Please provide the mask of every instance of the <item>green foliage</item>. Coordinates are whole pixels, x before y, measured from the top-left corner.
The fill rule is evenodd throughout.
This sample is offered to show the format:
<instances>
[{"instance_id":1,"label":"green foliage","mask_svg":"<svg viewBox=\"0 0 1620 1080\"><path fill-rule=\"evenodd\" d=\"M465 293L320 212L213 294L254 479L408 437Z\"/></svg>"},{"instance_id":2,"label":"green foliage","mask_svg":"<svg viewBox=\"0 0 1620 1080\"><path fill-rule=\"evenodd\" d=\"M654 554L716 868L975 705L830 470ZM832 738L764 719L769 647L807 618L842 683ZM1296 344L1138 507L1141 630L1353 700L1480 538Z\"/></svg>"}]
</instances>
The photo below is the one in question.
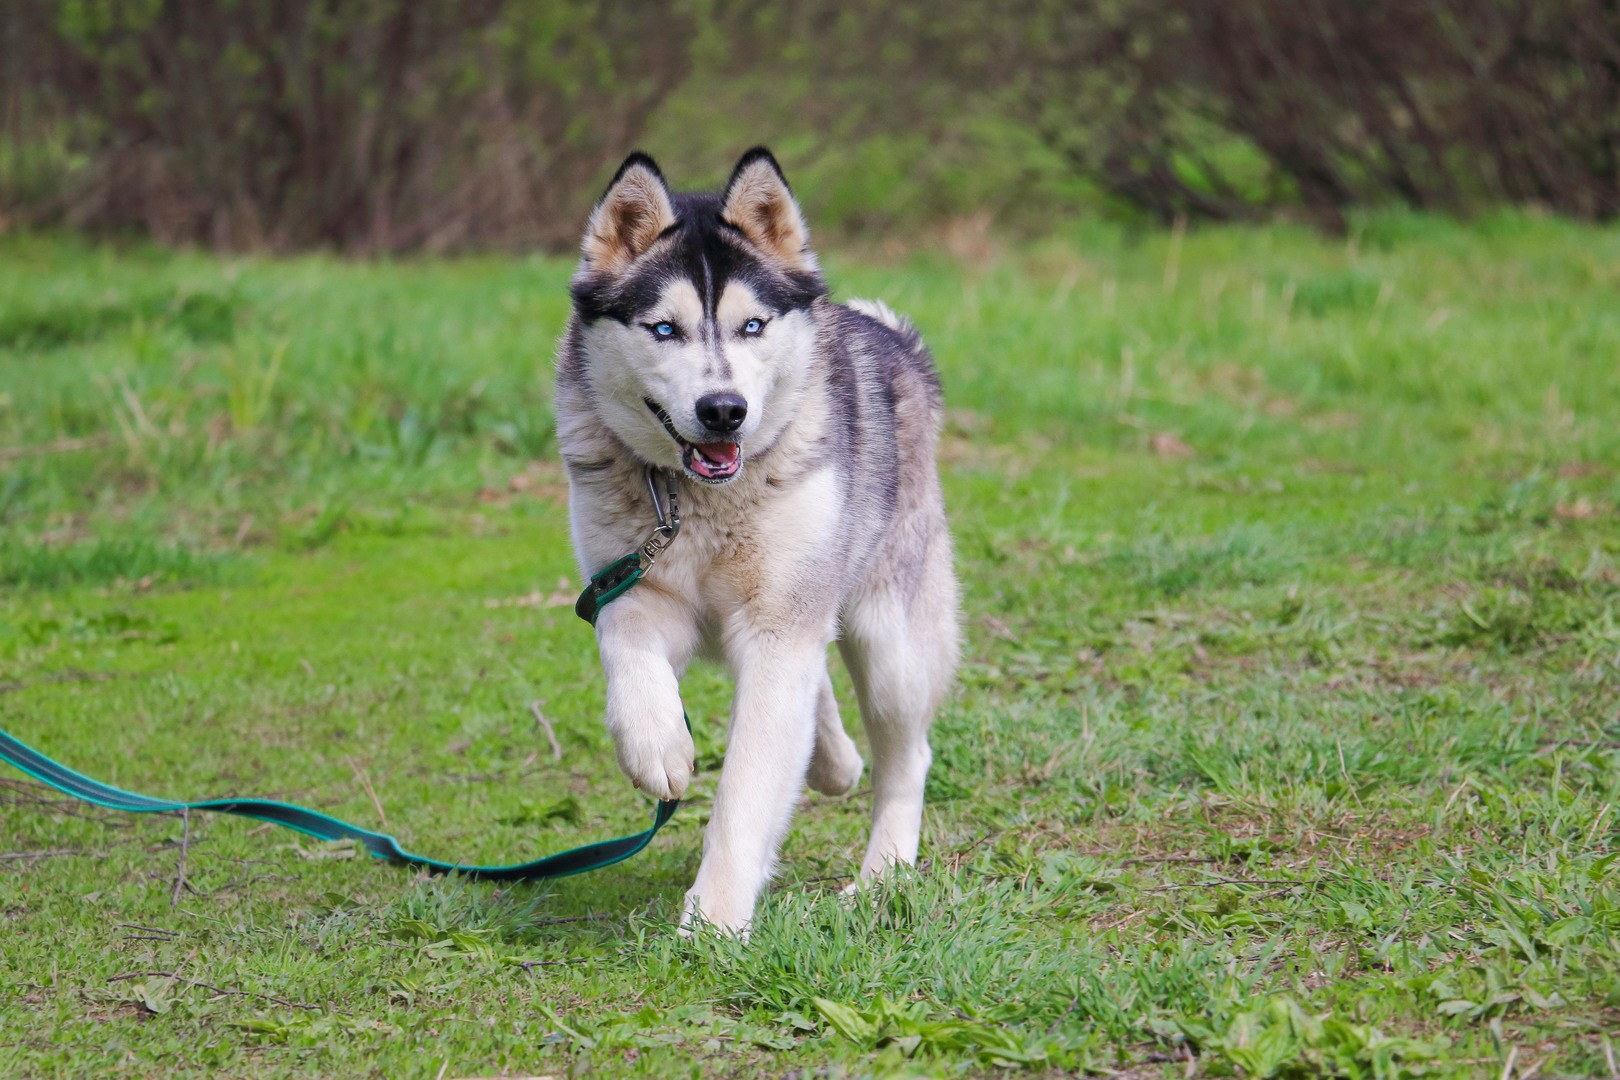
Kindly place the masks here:
<instances>
[{"instance_id":1,"label":"green foliage","mask_svg":"<svg viewBox=\"0 0 1620 1080\"><path fill-rule=\"evenodd\" d=\"M1385 1036L1374 1028L1334 1018L1313 1016L1290 996L1276 996L1245 1009L1241 1004L1213 1019L1185 1019L1179 1025L1191 1044L1241 1076L1254 1078L1335 1076L1392 1078L1426 1073L1426 1065L1444 1052L1446 1041L1430 1042L1410 1038Z\"/></svg>"},{"instance_id":2,"label":"green foliage","mask_svg":"<svg viewBox=\"0 0 1620 1080\"><path fill-rule=\"evenodd\" d=\"M59 545L30 542L14 536L0 537L0 585L11 587L44 588L121 583L143 585L212 583L231 577L235 561L229 554L197 550L165 543L144 535L128 538L107 537Z\"/></svg>"},{"instance_id":3,"label":"green foliage","mask_svg":"<svg viewBox=\"0 0 1620 1080\"><path fill-rule=\"evenodd\" d=\"M208 293L178 293L170 296L148 295L113 304L61 303L32 309L24 307L9 308L0 326L0 347L41 351L66 345L91 342L136 328L153 329L172 327L197 344L212 345L232 338L238 316L238 299L230 294Z\"/></svg>"},{"instance_id":4,"label":"green foliage","mask_svg":"<svg viewBox=\"0 0 1620 1080\"><path fill-rule=\"evenodd\" d=\"M936 1014L923 1001L901 1005L880 996L873 1007L863 1008L818 997L812 999L815 1009L830 1028L862 1049L892 1048L898 1057L965 1056L987 1066L1033 1068L1052 1066L1063 1068L1086 1068L1090 1063L1086 1057L1071 1055L1059 1040L1031 1038L1004 1027L961 1014Z\"/></svg>"}]
</instances>

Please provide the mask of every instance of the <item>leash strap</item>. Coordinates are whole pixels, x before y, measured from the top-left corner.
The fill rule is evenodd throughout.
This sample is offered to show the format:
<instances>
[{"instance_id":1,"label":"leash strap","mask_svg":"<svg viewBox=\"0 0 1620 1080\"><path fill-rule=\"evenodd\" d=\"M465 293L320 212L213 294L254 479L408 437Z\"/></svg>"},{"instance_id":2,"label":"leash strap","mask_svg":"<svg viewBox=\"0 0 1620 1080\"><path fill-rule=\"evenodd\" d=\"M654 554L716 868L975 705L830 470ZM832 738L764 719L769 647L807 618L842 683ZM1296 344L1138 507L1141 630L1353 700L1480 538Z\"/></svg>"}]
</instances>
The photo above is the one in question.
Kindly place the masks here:
<instances>
[{"instance_id":1,"label":"leash strap","mask_svg":"<svg viewBox=\"0 0 1620 1080\"><path fill-rule=\"evenodd\" d=\"M406 851L393 836L372 831L297 805L253 798L222 798L185 802L154 798L113 787L75 772L0 730L0 759L39 781L71 797L106 809L135 813L213 811L270 822L325 841L352 840L361 844L372 856L434 873L458 872L474 880L508 882L562 877L610 866L639 852L674 814L679 801L658 802L650 828L634 835L589 844L527 863L498 866L469 865L440 861Z\"/></svg>"},{"instance_id":2,"label":"leash strap","mask_svg":"<svg viewBox=\"0 0 1620 1080\"><path fill-rule=\"evenodd\" d=\"M369 830L307 808L269 800L246 798L221 798L182 802L140 795L92 779L64 766L0 729L0 760L66 795L106 809L134 813L175 813L195 810L230 814L270 822L325 841L351 840L359 843L374 857L437 874L456 872L476 881L510 882L557 878L607 867L639 853L671 818L680 804L678 800L657 802L650 827L634 835L588 844L527 863L487 866L446 862L407 852L393 836ZM643 547L615 561L592 578L576 604L576 613L593 625L602 607L634 586L679 530L680 522L675 502L675 476L668 477L668 513L660 500L651 471L648 482L660 524Z\"/></svg>"}]
</instances>

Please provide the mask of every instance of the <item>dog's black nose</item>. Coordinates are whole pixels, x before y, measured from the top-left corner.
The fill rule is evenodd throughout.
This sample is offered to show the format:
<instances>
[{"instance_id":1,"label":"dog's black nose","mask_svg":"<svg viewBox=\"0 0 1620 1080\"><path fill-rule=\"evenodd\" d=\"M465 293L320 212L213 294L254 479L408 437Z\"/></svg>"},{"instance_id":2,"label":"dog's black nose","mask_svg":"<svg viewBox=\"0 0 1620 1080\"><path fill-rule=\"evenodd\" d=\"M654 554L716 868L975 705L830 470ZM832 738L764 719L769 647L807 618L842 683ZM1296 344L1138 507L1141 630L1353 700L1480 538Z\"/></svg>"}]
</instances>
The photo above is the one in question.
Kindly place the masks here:
<instances>
[{"instance_id":1,"label":"dog's black nose","mask_svg":"<svg viewBox=\"0 0 1620 1080\"><path fill-rule=\"evenodd\" d=\"M719 433L735 432L743 423L747 414L747 401L736 393L707 394L696 402L696 413L700 422L711 431Z\"/></svg>"}]
</instances>

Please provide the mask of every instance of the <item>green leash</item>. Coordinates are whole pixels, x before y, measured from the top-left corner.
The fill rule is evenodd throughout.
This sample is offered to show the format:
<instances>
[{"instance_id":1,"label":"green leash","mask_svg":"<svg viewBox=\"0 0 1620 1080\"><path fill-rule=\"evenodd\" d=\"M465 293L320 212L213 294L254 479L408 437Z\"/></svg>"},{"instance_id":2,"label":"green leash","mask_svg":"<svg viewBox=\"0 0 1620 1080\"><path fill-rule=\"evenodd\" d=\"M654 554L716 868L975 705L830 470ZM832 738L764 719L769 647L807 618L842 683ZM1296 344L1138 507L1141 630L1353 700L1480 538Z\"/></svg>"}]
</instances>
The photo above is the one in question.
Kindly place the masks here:
<instances>
[{"instance_id":1,"label":"green leash","mask_svg":"<svg viewBox=\"0 0 1620 1080\"><path fill-rule=\"evenodd\" d=\"M440 861L406 851L393 836L368 830L307 808L269 800L246 798L221 798L182 802L139 795L92 779L62 765L0 729L0 759L66 795L106 809L134 813L210 811L267 821L325 841L350 840L360 843L372 856L434 873L460 873L474 880L510 882L563 877L613 865L640 852L672 817L680 803L676 799L657 803L650 828L633 835L589 844L530 862L498 866L467 865ZM651 470L647 479L658 518L658 526L640 549L620 559L592 577L575 607L577 615L594 625L601 608L636 585L680 529L673 472L668 475L668 513L660 500Z\"/></svg>"}]
</instances>

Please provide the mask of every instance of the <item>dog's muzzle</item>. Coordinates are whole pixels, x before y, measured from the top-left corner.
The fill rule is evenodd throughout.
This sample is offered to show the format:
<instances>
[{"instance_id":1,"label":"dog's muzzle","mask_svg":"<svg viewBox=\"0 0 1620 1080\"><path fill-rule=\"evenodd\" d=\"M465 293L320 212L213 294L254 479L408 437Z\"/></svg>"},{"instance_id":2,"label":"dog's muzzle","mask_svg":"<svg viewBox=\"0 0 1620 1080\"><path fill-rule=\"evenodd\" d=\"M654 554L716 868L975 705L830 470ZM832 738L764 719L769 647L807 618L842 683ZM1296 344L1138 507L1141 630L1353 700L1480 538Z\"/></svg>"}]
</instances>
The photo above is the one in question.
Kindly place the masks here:
<instances>
[{"instance_id":1,"label":"dog's muzzle","mask_svg":"<svg viewBox=\"0 0 1620 1080\"><path fill-rule=\"evenodd\" d=\"M675 440L682 452L682 464L688 473L707 483L723 484L735 477L742 467L743 453L739 442L731 440L702 443L692 443L680 435L667 411L651 399L644 398L644 402L652 413L660 420L670 437Z\"/></svg>"}]
</instances>

